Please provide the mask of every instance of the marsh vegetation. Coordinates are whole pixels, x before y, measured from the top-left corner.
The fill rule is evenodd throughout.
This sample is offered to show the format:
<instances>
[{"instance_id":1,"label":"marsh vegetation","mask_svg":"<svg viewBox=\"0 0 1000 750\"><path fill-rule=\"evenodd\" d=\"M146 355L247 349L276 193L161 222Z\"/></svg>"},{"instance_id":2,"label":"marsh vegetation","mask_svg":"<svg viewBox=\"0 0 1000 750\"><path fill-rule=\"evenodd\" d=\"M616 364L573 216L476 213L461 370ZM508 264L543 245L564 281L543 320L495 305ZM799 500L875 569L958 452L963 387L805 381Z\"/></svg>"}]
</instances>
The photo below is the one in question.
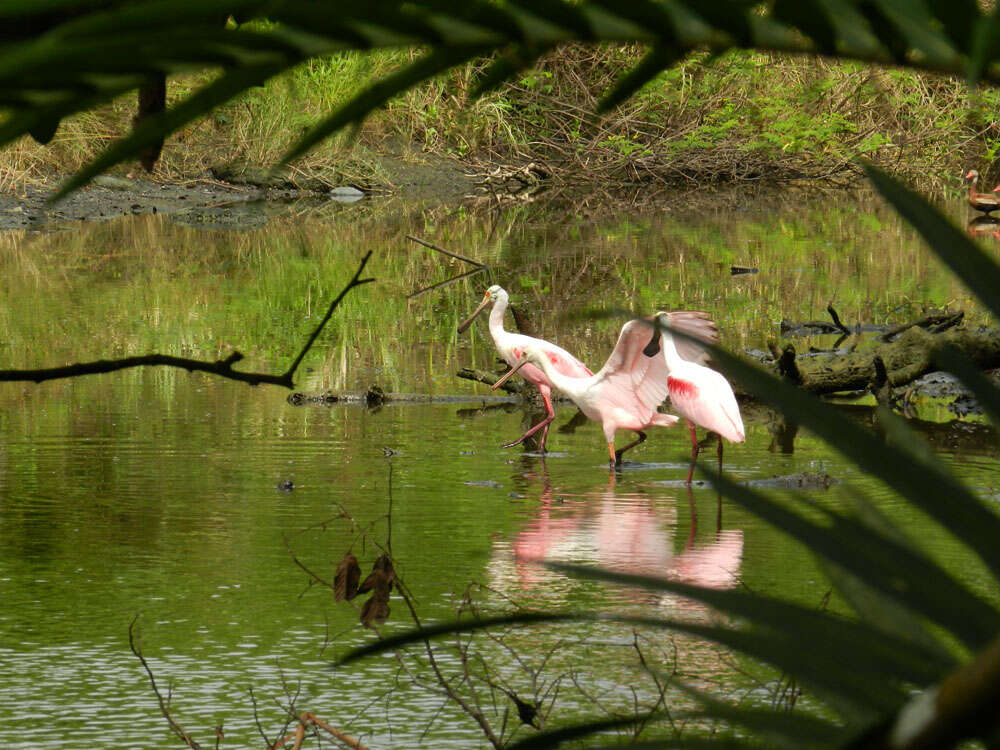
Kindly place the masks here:
<instances>
[{"instance_id":1,"label":"marsh vegetation","mask_svg":"<svg viewBox=\"0 0 1000 750\"><path fill-rule=\"evenodd\" d=\"M995 469L1000 397L982 369L1000 364L992 351L973 361L948 345L1000 316L997 227L948 201L935 206L886 174L918 177L922 192L947 200L949 178L996 156L995 91L962 84L1000 81L993 4L873 0L520 3L379 3L318 15L310 0L78 5L60 1L0 9L0 141L4 212L24 212L18 196L68 170L62 196L136 157L149 167L164 135L170 137L158 174L190 185L255 174L325 194L330 185L390 193L414 172L475 173L478 194L436 206L387 200L240 206L239 231L221 231L230 208L214 206L87 227L49 220L49 234L5 233L3 344L18 368L159 350L287 376L274 381L317 392L420 393L421 399L290 398L168 368L4 386L0 580L5 590L2 702L20 741L27 712L68 742L295 745L331 736L345 745L548 745L605 731L666 746L700 743L835 747L935 747L995 735L1000 659ZM588 425L560 419L549 454L496 448L538 418L456 376L459 364L491 370L495 354L480 330L460 338L456 326L489 281L503 283L531 315L519 321L598 366L625 316L661 308L707 309L725 332L714 363L757 400L746 408L747 438L723 475L701 465L705 481L685 484L687 442L665 429L618 468L604 469ZM954 402L908 387L893 359L865 348L866 329L904 328L923 318L931 343L919 366L950 371L966 390ZM805 328L829 309L839 337L795 340L801 357L871 359L845 403L827 404L806 392L819 378L778 336ZM413 234L474 256L476 273L436 287L459 266L400 240ZM380 286L344 287L363 255ZM863 172L878 192L834 195L824 188L855 183ZM130 130L123 97L138 88L142 113ZM149 714L113 710L138 694L150 699ZM770 356L786 383L747 363ZM170 75L169 107L149 107ZM161 686L181 674L192 695ZM805 192L776 191L774 185L806 180Z\"/></svg>"}]
</instances>

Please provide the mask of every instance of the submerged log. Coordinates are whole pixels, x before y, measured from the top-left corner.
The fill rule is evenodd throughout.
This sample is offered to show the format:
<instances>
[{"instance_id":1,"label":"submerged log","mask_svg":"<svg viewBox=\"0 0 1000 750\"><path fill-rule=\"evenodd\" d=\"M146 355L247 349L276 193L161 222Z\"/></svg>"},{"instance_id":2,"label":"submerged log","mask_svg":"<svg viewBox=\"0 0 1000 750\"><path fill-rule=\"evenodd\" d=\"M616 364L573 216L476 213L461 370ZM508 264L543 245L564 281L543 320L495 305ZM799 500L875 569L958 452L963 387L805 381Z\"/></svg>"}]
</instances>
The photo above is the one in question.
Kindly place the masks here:
<instances>
[{"instance_id":1,"label":"submerged log","mask_svg":"<svg viewBox=\"0 0 1000 750\"><path fill-rule=\"evenodd\" d=\"M335 404L358 405L374 408L387 404L464 404L468 403L481 404L487 403L502 404L516 402L511 396L495 395L444 395L386 392L375 384L364 392L343 392L325 391L312 393L294 392L287 397L287 402L294 406L327 406Z\"/></svg>"}]
</instances>

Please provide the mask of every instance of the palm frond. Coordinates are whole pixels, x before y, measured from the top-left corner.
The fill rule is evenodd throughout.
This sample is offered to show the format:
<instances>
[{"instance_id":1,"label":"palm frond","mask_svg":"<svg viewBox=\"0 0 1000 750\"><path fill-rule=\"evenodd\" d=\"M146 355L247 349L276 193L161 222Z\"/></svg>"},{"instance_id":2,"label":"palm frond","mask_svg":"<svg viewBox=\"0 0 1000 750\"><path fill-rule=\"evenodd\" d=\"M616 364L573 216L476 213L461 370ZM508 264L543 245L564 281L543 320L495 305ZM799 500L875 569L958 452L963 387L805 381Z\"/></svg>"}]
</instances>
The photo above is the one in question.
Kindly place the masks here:
<instances>
[{"instance_id":1,"label":"palm frond","mask_svg":"<svg viewBox=\"0 0 1000 750\"><path fill-rule=\"evenodd\" d=\"M999 82L1000 73L992 64L1000 55L997 12L983 13L974 0L954 2L915 0L777 0L769 9L749 0L525 0L504 3L476 0L455 3L444 0L383 0L373 3L332 3L319 0L71 0L13 0L0 10L0 99L4 143L28 133L47 140L59 120L139 87L154 73L222 68L226 83L207 92L212 82L175 106L182 111L145 121L142 135L112 146L66 187L77 188L101 170L136 155L139 140L159 140L220 103L260 83L262 74L275 75L303 61L345 49L365 50L377 47L429 48L431 52L405 71L389 74L363 94L325 117L290 150L285 158L297 157L340 127L359 122L392 97L475 56L495 58L472 92L476 96L508 80L543 51L565 42L637 42L649 45L652 51L601 100L601 111L617 104L690 51L703 50L718 54L735 47L790 53L822 52L856 60L897 64Z\"/></svg>"}]
</instances>

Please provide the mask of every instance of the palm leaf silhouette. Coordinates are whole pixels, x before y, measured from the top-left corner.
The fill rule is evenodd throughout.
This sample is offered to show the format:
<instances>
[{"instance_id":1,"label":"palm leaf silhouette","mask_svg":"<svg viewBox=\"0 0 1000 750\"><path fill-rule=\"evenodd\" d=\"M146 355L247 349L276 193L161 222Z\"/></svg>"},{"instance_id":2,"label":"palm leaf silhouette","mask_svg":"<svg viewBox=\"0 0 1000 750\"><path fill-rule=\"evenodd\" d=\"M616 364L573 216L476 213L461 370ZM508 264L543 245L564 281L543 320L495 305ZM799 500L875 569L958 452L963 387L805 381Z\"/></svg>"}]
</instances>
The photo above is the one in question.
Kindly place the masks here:
<instances>
[{"instance_id":1,"label":"palm leaf silhouette","mask_svg":"<svg viewBox=\"0 0 1000 750\"><path fill-rule=\"evenodd\" d=\"M691 50L703 49L718 53L737 47L792 53L827 53L850 59L900 65L964 76L971 81L1000 81L1000 73L991 65L1000 55L1000 12L984 13L974 0L777 0L766 6L747 0L515 0L499 3L488 0L381 0L373 4L313 0L9 0L0 11L0 146L29 133L42 141L51 137L61 119L145 85L155 75L202 69L221 69L220 78L199 88L160 117L149 119L115 144L66 184L60 195L81 186L104 169L141 154L143 149L235 96L304 61L345 49L366 50L381 47L424 47L431 51L410 67L386 76L320 121L284 157L294 159L338 129L360 121L391 98L448 69L478 57L494 57L472 92L477 96L509 79L548 49L565 42L641 42L651 51L602 98L601 110L616 105Z\"/></svg>"}]
</instances>

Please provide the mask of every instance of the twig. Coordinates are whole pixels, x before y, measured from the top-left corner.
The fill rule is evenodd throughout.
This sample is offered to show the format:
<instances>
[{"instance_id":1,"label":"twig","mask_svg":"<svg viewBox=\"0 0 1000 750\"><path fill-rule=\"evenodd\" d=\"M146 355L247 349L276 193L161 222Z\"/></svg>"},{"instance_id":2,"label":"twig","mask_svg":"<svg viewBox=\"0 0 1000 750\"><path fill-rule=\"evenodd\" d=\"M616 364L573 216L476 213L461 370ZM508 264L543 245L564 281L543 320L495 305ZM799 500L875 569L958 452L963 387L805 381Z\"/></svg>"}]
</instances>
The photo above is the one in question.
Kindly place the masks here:
<instances>
[{"instance_id":1,"label":"twig","mask_svg":"<svg viewBox=\"0 0 1000 750\"><path fill-rule=\"evenodd\" d=\"M0 370L0 382L27 381L38 383L50 380L104 373L141 366L168 366L181 368L192 372L199 371L254 385L265 384L282 386L290 389L294 388L293 376L299 365L345 295L352 289L375 280L371 278L359 279L360 275L371 255L370 250L362 259L358 268L350 282L333 301L323 319L312 333L289 369L284 374L252 373L233 370L231 366L243 359L243 355L235 351L223 360L212 361L196 360L157 353L114 360L101 360L58 367L32 370Z\"/></svg>"},{"instance_id":2,"label":"twig","mask_svg":"<svg viewBox=\"0 0 1000 750\"><path fill-rule=\"evenodd\" d=\"M502 375L491 372L469 368L461 368L456 374L457 377L483 383L492 386ZM528 392L526 387L522 383L508 381L501 386L501 390L516 395L524 396Z\"/></svg>"},{"instance_id":3,"label":"twig","mask_svg":"<svg viewBox=\"0 0 1000 750\"><path fill-rule=\"evenodd\" d=\"M419 238L412 235L407 234L406 238L417 243L453 258L457 259L475 266L480 270L487 268L485 264L479 262L445 249L428 241Z\"/></svg>"},{"instance_id":4,"label":"twig","mask_svg":"<svg viewBox=\"0 0 1000 750\"><path fill-rule=\"evenodd\" d=\"M307 712L298 715L299 724L295 731L282 737L271 746L272 750L285 745L294 738L293 750L298 750L304 741L306 726L311 725L322 729L353 750L369 750L359 741L328 724L314 714Z\"/></svg>"},{"instance_id":5,"label":"twig","mask_svg":"<svg viewBox=\"0 0 1000 750\"><path fill-rule=\"evenodd\" d=\"M390 558L392 558L391 534L392 530L392 485L393 471L392 456L395 454L389 449L383 449L383 454L388 466L387 491L388 497L387 520L387 530L386 551Z\"/></svg>"},{"instance_id":6,"label":"twig","mask_svg":"<svg viewBox=\"0 0 1000 750\"><path fill-rule=\"evenodd\" d=\"M657 699L650 711L657 712L663 708L673 731L677 734L677 728L666 701L667 684L661 680L656 671L649 665L640 645L638 631L633 628L633 647L637 654L640 665L653 681L657 690ZM650 719L646 718L637 723L634 737L637 738L647 725ZM633 709L636 716L641 715L637 704Z\"/></svg>"},{"instance_id":7,"label":"twig","mask_svg":"<svg viewBox=\"0 0 1000 750\"><path fill-rule=\"evenodd\" d=\"M251 699L253 710L255 724L258 732L264 741L266 747L271 748L273 745L267 736L260 722L256 699L255 698L252 686L249 689L249 694Z\"/></svg>"},{"instance_id":8,"label":"twig","mask_svg":"<svg viewBox=\"0 0 1000 750\"><path fill-rule=\"evenodd\" d=\"M376 280L372 278L361 279L360 277L373 251L368 251L362 259L357 270L349 283L332 302L326 314L308 339L302 350L287 371L284 376L288 381L288 387L292 388L292 377L295 371L330 318L342 300L351 289Z\"/></svg>"},{"instance_id":9,"label":"twig","mask_svg":"<svg viewBox=\"0 0 1000 750\"><path fill-rule=\"evenodd\" d=\"M468 277L482 272L488 270L486 266L482 266L452 277L424 288L418 290L410 294L405 298L409 301L415 299L425 294L444 286Z\"/></svg>"},{"instance_id":10,"label":"twig","mask_svg":"<svg viewBox=\"0 0 1000 750\"><path fill-rule=\"evenodd\" d=\"M354 750L368 750L362 743L328 724L312 713L306 712L301 715L302 721L311 723L323 729L337 739L350 747Z\"/></svg>"},{"instance_id":11,"label":"twig","mask_svg":"<svg viewBox=\"0 0 1000 750\"><path fill-rule=\"evenodd\" d=\"M201 746L174 720L169 711L169 699L164 699L158 688L153 674L140 649L135 643L134 630L139 615L137 612L129 626L128 633L130 650L140 661L149 678L154 693L158 701L162 715L166 718L171 729L191 750L201 750Z\"/></svg>"},{"instance_id":12,"label":"twig","mask_svg":"<svg viewBox=\"0 0 1000 750\"><path fill-rule=\"evenodd\" d=\"M302 563L294 553L288 541L287 537L283 534L282 536L283 542L294 563L308 575L312 580L325 586L332 590L336 590L335 585L321 577Z\"/></svg>"},{"instance_id":13,"label":"twig","mask_svg":"<svg viewBox=\"0 0 1000 750\"><path fill-rule=\"evenodd\" d=\"M842 323L838 315L831 302L828 305L827 310L833 322L838 329L845 334L850 334L851 330Z\"/></svg>"},{"instance_id":14,"label":"twig","mask_svg":"<svg viewBox=\"0 0 1000 750\"><path fill-rule=\"evenodd\" d=\"M961 322L964 317L964 311L960 310L954 313L948 312L932 313L925 316L888 329L881 336L882 342L887 342L897 335L915 326L931 330L932 333L940 332Z\"/></svg>"},{"instance_id":15,"label":"twig","mask_svg":"<svg viewBox=\"0 0 1000 750\"><path fill-rule=\"evenodd\" d=\"M439 684L451 700L455 703L478 724L489 742L499 750L503 747L503 742L494 732L488 721L481 711L467 702L451 685L441 671L436 659L429 639L424 639L423 643L428 657L428 662ZM410 613L415 625L418 629L422 628L421 621L411 600L401 588L399 592Z\"/></svg>"}]
</instances>

